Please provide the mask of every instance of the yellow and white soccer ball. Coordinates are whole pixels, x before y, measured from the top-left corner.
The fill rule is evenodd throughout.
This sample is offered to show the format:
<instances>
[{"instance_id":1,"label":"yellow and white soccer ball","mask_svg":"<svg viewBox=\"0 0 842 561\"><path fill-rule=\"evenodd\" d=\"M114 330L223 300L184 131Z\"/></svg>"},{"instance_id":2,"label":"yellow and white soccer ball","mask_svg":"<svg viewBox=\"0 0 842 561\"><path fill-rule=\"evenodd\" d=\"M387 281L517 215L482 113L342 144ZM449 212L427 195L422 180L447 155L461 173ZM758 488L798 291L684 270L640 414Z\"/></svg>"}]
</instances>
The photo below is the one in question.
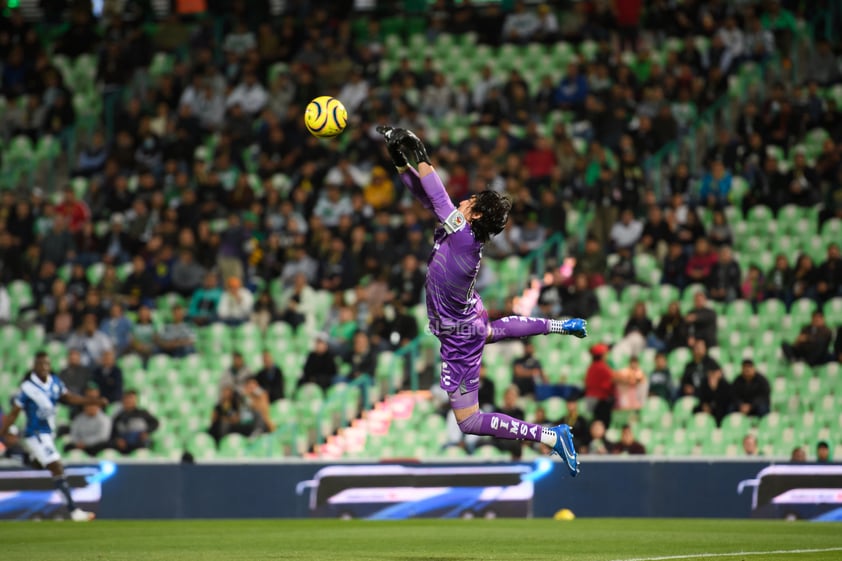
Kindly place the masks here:
<instances>
[{"instance_id":1,"label":"yellow and white soccer ball","mask_svg":"<svg viewBox=\"0 0 842 561\"><path fill-rule=\"evenodd\" d=\"M347 110L339 100L330 96L319 96L311 101L307 106L305 110L304 121L306 127L310 133L317 137L324 138L331 138L340 134L345 128L347 124L348 116Z\"/></svg>"}]
</instances>

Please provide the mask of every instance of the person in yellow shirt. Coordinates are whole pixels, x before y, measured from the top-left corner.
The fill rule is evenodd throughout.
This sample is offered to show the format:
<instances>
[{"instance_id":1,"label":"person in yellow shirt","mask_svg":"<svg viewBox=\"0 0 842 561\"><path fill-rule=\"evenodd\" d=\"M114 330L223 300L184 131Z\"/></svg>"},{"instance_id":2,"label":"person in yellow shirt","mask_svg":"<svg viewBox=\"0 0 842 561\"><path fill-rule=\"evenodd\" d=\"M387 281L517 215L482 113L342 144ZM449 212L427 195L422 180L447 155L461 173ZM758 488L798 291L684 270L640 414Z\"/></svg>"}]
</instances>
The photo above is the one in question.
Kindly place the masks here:
<instances>
[{"instance_id":1,"label":"person in yellow shirt","mask_svg":"<svg viewBox=\"0 0 842 561\"><path fill-rule=\"evenodd\" d=\"M375 166L372 171L370 182L363 187L364 198L369 205L377 211L388 206L394 201L395 195L394 184L387 171L382 166Z\"/></svg>"}]
</instances>

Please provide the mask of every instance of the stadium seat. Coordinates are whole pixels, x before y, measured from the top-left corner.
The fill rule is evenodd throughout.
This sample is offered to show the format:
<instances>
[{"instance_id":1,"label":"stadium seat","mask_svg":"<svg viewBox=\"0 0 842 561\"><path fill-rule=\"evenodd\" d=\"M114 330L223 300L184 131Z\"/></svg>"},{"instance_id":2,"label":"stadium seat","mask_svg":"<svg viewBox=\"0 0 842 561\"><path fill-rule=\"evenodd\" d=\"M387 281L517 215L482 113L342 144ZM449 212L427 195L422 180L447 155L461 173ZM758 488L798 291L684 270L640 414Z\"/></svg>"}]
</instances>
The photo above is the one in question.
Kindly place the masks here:
<instances>
[{"instance_id":1,"label":"stadium seat","mask_svg":"<svg viewBox=\"0 0 842 561\"><path fill-rule=\"evenodd\" d=\"M242 435L235 433L226 435L220 442L219 456L226 458L244 458L247 454L247 441Z\"/></svg>"},{"instance_id":2,"label":"stadium seat","mask_svg":"<svg viewBox=\"0 0 842 561\"><path fill-rule=\"evenodd\" d=\"M685 425L693 415L693 410L697 404L697 399L692 396L684 396L675 401L673 408L673 415L677 423L681 425Z\"/></svg>"},{"instance_id":3,"label":"stadium seat","mask_svg":"<svg viewBox=\"0 0 842 561\"><path fill-rule=\"evenodd\" d=\"M653 396L649 396L640 412L640 421L644 426L649 428L658 426L659 422L669 413L669 406L666 401L659 397Z\"/></svg>"}]
</instances>

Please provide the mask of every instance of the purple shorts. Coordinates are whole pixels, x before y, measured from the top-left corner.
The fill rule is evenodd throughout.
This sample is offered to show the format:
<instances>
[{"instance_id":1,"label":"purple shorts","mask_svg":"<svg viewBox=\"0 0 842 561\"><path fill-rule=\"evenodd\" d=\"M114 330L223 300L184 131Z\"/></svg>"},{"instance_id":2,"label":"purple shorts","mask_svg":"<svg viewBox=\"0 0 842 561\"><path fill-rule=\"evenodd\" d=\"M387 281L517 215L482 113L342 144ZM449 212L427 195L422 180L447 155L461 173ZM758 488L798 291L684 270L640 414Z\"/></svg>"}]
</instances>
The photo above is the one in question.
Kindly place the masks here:
<instances>
[{"instance_id":1,"label":"purple shorts","mask_svg":"<svg viewBox=\"0 0 842 561\"><path fill-rule=\"evenodd\" d=\"M442 362L440 380L440 387L449 393L459 389L462 395L478 389L482 356L488 331L488 324L487 315L483 313L472 322L463 326L459 329L444 333L440 333L438 337L441 344L440 354Z\"/></svg>"}]
</instances>

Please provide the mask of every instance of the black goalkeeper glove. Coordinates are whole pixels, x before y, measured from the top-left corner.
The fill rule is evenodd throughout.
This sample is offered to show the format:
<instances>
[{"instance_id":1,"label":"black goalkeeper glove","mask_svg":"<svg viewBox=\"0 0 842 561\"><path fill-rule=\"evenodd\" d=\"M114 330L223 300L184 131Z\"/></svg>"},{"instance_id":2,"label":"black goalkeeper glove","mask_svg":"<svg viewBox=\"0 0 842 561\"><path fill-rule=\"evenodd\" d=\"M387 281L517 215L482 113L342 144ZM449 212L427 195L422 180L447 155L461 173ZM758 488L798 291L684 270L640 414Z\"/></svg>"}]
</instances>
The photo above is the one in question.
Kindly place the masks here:
<instances>
[{"instance_id":1,"label":"black goalkeeper glove","mask_svg":"<svg viewBox=\"0 0 842 561\"><path fill-rule=\"evenodd\" d=\"M424 162L431 165L430 159L423 143L411 130L402 130L403 134L399 138L398 142L401 148L402 153L409 159L417 163Z\"/></svg>"},{"instance_id":2,"label":"black goalkeeper glove","mask_svg":"<svg viewBox=\"0 0 842 561\"><path fill-rule=\"evenodd\" d=\"M404 129L381 126L376 127L376 131L384 136L388 152L394 164L398 168L402 168L407 167L408 163L406 158L400 149L399 142L402 137L406 132Z\"/></svg>"}]
</instances>

